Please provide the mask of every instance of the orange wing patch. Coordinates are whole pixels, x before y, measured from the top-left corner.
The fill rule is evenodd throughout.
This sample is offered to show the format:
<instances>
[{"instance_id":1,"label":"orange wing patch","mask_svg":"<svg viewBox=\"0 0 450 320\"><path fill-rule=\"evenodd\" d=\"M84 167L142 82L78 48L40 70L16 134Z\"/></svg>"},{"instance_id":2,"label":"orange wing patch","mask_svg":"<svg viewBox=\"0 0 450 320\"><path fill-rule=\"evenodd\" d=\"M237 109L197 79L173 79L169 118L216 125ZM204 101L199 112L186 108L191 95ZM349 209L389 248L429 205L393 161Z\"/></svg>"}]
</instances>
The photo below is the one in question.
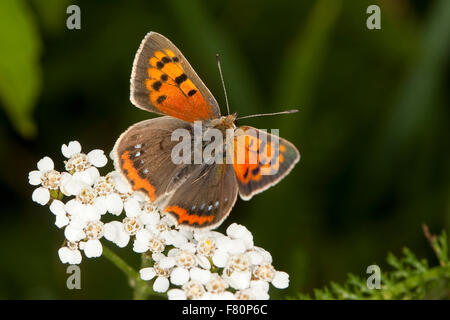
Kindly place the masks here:
<instances>
[{"instance_id":1,"label":"orange wing patch","mask_svg":"<svg viewBox=\"0 0 450 320\"><path fill-rule=\"evenodd\" d=\"M234 137L233 150L233 165L237 178L241 183L246 184L252 181L259 181L263 175L273 175L277 173L282 162L284 162L284 154L286 151L286 147L272 141L265 141L252 134L245 134Z\"/></svg>"},{"instance_id":2,"label":"orange wing patch","mask_svg":"<svg viewBox=\"0 0 450 320\"><path fill-rule=\"evenodd\" d=\"M180 224L184 222L186 222L190 225L192 225L196 223L200 225L202 225L205 223L210 223L214 220L214 215L210 215L202 216L194 214L188 213L187 210L182 208L178 206L169 206L164 209L165 212L174 213L178 218L178 223Z\"/></svg>"},{"instance_id":3,"label":"orange wing patch","mask_svg":"<svg viewBox=\"0 0 450 320\"><path fill-rule=\"evenodd\" d=\"M138 170L134 166L132 161L130 157L129 151L125 151L121 156L124 173L132 185L132 189L136 191L145 191L149 197L152 202L156 199L155 189L153 185L147 180L140 177Z\"/></svg>"},{"instance_id":4,"label":"orange wing patch","mask_svg":"<svg viewBox=\"0 0 450 320\"><path fill-rule=\"evenodd\" d=\"M171 50L167 49L163 51L155 51L154 56L149 59L149 66L147 70L148 77L145 81L145 85L149 93L150 103L155 107L165 114L190 122L198 120L206 120L214 117L211 106L205 100L203 96L198 89L186 74L177 56Z\"/></svg>"}]
</instances>

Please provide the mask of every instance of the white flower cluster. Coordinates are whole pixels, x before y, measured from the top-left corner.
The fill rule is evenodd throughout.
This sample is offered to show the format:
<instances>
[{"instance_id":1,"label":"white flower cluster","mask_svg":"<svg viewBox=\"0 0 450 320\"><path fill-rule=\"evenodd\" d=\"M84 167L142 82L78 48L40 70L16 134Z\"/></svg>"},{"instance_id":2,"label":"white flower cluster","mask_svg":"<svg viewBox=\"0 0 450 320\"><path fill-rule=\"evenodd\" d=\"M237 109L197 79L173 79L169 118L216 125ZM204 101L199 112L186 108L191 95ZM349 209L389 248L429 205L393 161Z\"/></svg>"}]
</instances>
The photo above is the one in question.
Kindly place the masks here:
<instances>
[{"instance_id":1,"label":"white flower cluster","mask_svg":"<svg viewBox=\"0 0 450 320\"><path fill-rule=\"evenodd\" d=\"M29 183L38 187L33 191L32 200L42 205L49 205L50 211L56 216L55 225L64 230L65 242L58 252L60 259L63 263L78 264L82 261L81 250L87 258L101 257L103 249L100 239L104 238L123 248L132 242L132 250L150 257L151 267L140 269L140 275L143 280L153 281L153 291L162 293L167 292L168 299L269 299L268 291L270 282L275 288L283 289L289 286L289 277L287 273L275 270L270 253L253 245L253 237L246 227L233 223L227 229L225 235L215 231L189 230L178 228L168 216L163 216L158 208L153 207L140 193L133 193L128 184L115 170L102 177L97 168L105 166L108 161L102 150L93 150L87 154L81 153L81 145L75 140L66 145L62 145L62 153L67 159L65 163L66 172L59 172L54 169L54 162L46 156L37 163L38 170L29 172ZM106 214L110 215L107 224L101 221ZM65 203L61 200L65 197L71 197Z\"/></svg>"}]
</instances>

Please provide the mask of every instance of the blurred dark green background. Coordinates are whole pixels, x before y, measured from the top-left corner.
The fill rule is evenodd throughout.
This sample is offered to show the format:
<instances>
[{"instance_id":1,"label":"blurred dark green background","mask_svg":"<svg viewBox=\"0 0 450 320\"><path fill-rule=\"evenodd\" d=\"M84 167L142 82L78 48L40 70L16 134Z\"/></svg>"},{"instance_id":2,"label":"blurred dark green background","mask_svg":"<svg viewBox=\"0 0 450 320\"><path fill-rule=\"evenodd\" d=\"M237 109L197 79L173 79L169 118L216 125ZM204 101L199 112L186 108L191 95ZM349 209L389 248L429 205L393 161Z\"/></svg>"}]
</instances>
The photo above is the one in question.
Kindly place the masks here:
<instances>
[{"instance_id":1,"label":"blurred dark green background","mask_svg":"<svg viewBox=\"0 0 450 320\"><path fill-rule=\"evenodd\" d=\"M290 273L291 285L286 291L273 290L272 297L279 298L344 280L348 271L363 276L368 265L378 262L383 273L387 251L398 253L405 244L419 255L436 262L421 231L421 223L425 222L436 233L450 224L449 67L450 23L450 1L352 1L348 0L290 1L125 1L1 0L0 5L0 189L2 202L0 220L0 298L130 298L131 293L124 276L105 259L84 260L82 266L82 290L66 290L66 268L56 256L64 234L54 226L54 217L47 209L31 201L32 186L28 185L27 174L41 157L50 155L59 170L63 169L60 145L74 139L80 141L85 151L98 148L110 151L117 137L131 124L154 116L132 106L129 100L129 78L134 55L144 35L152 30L167 36L180 48L224 108L224 99L214 55L220 53L231 109L241 115L277 111L298 106L301 111L294 115L243 120L239 123L264 128L280 128L280 135L296 144L303 157L293 172L278 185L246 202L239 200L221 232L232 222L244 224L253 232L256 244L272 252L275 267ZM81 30L68 30L66 9L72 3L81 7ZM381 30L368 30L366 9L372 3L381 7ZM114 250L137 266L139 257L128 248Z\"/></svg>"}]
</instances>

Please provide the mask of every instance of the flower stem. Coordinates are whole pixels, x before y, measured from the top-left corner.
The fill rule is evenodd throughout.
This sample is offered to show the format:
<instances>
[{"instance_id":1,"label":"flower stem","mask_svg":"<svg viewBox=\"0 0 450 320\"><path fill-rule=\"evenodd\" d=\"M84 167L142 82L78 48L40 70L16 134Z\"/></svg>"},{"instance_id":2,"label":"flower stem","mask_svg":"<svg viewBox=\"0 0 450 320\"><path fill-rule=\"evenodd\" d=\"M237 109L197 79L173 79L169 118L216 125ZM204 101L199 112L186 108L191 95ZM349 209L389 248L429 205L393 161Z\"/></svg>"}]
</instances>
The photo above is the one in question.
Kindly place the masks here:
<instances>
[{"instance_id":1,"label":"flower stem","mask_svg":"<svg viewBox=\"0 0 450 320\"><path fill-rule=\"evenodd\" d=\"M118 268L128 277L130 286L133 288L133 300L143 300L147 299L150 295L154 296L163 297L163 295L154 292L150 286L146 282L140 278L139 272L138 272L133 268L125 261L107 247L103 245L103 256L111 262ZM145 259L143 254L142 259L142 265L145 266L146 264Z\"/></svg>"},{"instance_id":2,"label":"flower stem","mask_svg":"<svg viewBox=\"0 0 450 320\"><path fill-rule=\"evenodd\" d=\"M154 292L153 290L146 282L142 281L142 283L136 283L136 286L134 287L133 298L135 300L143 300L147 299L150 295L153 295L162 297L163 295ZM141 269L144 268L152 266L153 264L150 257L145 253L144 252L141 256Z\"/></svg>"},{"instance_id":3,"label":"flower stem","mask_svg":"<svg viewBox=\"0 0 450 320\"><path fill-rule=\"evenodd\" d=\"M139 279L140 281L139 274L139 273L130 266L121 258L112 251L107 247L103 245L103 256L105 257L111 262L115 265L127 275L130 279L135 280Z\"/></svg>"},{"instance_id":4,"label":"flower stem","mask_svg":"<svg viewBox=\"0 0 450 320\"><path fill-rule=\"evenodd\" d=\"M148 296L145 293L148 287L146 283L140 278L139 273L135 270L126 262L107 247L103 245L103 256L111 262L128 276L130 286L134 289L133 292L133 299L144 299Z\"/></svg>"}]
</instances>

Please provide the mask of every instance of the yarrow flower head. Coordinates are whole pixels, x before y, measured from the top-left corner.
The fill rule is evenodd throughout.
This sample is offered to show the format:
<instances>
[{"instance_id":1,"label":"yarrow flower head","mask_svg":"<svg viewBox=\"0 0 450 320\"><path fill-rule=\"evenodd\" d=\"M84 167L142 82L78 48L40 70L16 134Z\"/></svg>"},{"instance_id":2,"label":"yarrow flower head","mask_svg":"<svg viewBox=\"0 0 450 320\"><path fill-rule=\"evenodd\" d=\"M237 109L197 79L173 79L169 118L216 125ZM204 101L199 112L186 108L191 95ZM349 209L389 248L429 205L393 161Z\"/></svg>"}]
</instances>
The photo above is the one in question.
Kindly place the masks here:
<instances>
[{"instance_id":1,"label":"yarrow flower head","mask_svg":"<svg viewBox=\"0 0 450 320\"><path fill-rule=\"evenodd\" d=\"M53 160L48 157L42 158L37 165L37 170L31 171L28 176L30 184L38 187L33 191L32 200L42 205L48 205L55 218L55 225L64 231L63 245L57 252L62 263L77 264L82 262L82 251L87 258L101 257L103 250L102 242L106 240L122 248L129 246L135 252L142 255L145 266L139 270L140 279L149 283L155 292L167 294L168 299L269 299L269 285L279 289L287 288L289 284L289 277L287 273L279 271L273 266L271 253L254 245L252 233L244 226L234 223L229 226L224 234L215 231L191 230L180 228L168 217L139 193L132 191L127 182L118 172L112 171L102 176L98 170L108 163L103 151L97 149L85 154L77 140L63 145L61 149L64 158L64 172L55 171Z\"/></svg>"}]
</instances>

